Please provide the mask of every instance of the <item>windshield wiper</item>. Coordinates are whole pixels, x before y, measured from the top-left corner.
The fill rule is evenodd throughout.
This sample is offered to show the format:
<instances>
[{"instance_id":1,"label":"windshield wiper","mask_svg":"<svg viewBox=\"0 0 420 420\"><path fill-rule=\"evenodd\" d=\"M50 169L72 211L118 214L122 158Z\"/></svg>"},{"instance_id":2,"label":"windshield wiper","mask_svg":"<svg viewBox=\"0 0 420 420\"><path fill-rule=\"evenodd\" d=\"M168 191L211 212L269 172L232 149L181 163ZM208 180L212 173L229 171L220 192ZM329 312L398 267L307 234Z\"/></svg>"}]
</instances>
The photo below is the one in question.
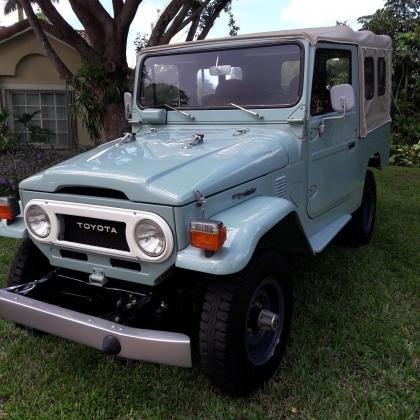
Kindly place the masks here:
<instances>
[{"instance_id":1,"label":"windshield wiper","mask_svg":"<svg viewBox=\"0 0 420 420\"><path fill-rule=\"evenodd\" d=\"M182 115L188 118L193 121L195 120L195 117L188 113L178 110L178 109L171 106L167 104L164 104L165 107L169 108L169 109L174 111L181 115Z\"/></svg>"},{"instance_id":2,"label":"windshield wiper","mask_svg":"<svg viewBox=\"0 0 420 420\"><path fill-rule=\"evenodd\" d=\"M229 103L229 105L234 107L247 113L260 120L264 119L264 116L256 112L249 110L238 105L234 103Z\"/></svg>"}]
</instances>

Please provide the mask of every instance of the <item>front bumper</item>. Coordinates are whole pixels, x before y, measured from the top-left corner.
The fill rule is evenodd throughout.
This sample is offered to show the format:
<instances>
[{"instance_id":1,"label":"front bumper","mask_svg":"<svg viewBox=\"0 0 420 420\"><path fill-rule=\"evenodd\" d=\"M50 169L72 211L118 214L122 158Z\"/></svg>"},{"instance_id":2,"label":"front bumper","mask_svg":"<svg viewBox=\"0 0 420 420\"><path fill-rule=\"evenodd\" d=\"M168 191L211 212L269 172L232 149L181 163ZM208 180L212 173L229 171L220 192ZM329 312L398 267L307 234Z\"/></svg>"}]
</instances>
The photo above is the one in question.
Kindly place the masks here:
<instances>
[{"instance_id":1,"label":"front bumper","mask_svg":"<svg viewBox=\"0 0 420 420\"><path fill-rule=\"evenodd\" d=\"M132 328L99 318L91 316L43 302L2 289L0 293L0 317L7 320L98 349L109 352L107 348L110 342L117 345L119 351L115 353L122 358L167 364L183 367L192 367L190 338L183 334L179 333Z\"/></svg>"}]
</instances>

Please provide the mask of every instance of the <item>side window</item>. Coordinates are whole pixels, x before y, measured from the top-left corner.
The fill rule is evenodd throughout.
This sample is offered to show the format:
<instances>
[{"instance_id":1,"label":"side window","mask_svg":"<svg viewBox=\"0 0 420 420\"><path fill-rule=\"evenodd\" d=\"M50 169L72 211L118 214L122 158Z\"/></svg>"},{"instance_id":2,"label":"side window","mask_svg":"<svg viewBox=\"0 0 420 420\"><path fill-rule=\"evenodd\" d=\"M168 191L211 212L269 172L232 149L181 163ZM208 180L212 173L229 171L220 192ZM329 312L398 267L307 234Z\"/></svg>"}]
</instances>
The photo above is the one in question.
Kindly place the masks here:
<instances>
[{"instance_id":1,"label":"side window","mask_svg":"<svg viewBox=\"0 0 420 420\"><path fill-rule=\"evenodd\" d=\"M373 57L366 57L364 61L364 72L365 94L365 99L368 100L372 99L374 96L374 61Z\"/></svg>"},{"instance_id":2,"label":"side window","mask_svg":"<svg viewBox=\"0 0 420 420\"><path fill-rule=\"evenodd\" d=\"M383 57L379 57L378 62L378 77L377 75L378 83L378 94L377 92L378 97L383 95L385 94L386 86L386 63L384 58Z\"/></svg>"},{"instance_id":3,"label":"side window","mask_svg":"<svg viewBox=\"0 0 420 420\"><path fill-rule=\"evenodd\" d=\"M338 50L321 48L316 51L315 58L313 80L312 84L311 105L311 115L321 115L333 111L330 102L330 95L329 91L332 86L339 84L352 83L351 74L351 51L347 50Z\"/></svg>"}]
</instances>

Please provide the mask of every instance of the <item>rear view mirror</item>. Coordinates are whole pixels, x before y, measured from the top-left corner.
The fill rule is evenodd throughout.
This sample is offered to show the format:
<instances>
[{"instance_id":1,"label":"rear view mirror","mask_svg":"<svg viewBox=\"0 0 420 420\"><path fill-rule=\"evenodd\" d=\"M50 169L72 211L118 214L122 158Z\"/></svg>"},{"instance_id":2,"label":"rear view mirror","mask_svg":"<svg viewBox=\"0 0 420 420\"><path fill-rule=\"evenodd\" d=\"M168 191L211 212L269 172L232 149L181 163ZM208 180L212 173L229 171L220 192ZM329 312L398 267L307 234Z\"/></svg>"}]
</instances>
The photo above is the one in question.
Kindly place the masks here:
<instances>
[{"instance_id":1,"label":"rear view mirror","mask_svg":"<svg viewBox=\"0 0 420 420\"><path fill-rule=\"evenodd\" d=\"M126 119L129 120L132 118L132 94L129 92L125 92L124 95L124 107Z\"/></svg>"},{"instance_id":2,"label":"rear view mirror","mask_svg":"<svg viewBox=\"0 0 420 420\"><path fill-rule=\"evenodd\" d=\"M339 112L344 112L349 111L354 108L355 104L355 99L353 87L349 84L340 84L332 87L330 91L330 95L331 105L334 111Z\"/></svg>"},{"instance_id":3,"label":"rear view mirror","mask_svg":"<svg viewBox=\"0 0 420 420\"><path fill-rule=\"evenodd\" d=\"M209 68L209 72L211 76L226 76L231 74L232 70L232 69L231 65L221 65L217 66L212 66Z\"/></svg>"}]
</instances>

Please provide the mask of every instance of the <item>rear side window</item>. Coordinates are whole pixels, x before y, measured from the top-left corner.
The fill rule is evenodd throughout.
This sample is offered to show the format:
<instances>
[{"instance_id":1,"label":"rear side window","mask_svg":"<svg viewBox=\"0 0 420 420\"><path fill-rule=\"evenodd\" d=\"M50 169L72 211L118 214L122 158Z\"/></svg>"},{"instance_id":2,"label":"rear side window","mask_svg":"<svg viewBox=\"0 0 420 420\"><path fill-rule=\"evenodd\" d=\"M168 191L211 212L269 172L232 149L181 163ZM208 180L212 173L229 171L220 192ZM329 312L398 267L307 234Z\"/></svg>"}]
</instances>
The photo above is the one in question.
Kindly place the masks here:
<instances>
[{"instance_id":1,"label":"rear side window","mask_svg":"<svg viewBox=\"0 0 420 420\"><path fill-rule=\"evenodd\" d=\"M330 101L330 90L332 86L340 84L352 84L351 71L351 51L338 49L327 49L321 48L316 51L313 78L311 100L311 115L318 115L333 112Z\"/></svg>"},{"instance_id":2,"label":"rear side window","mask_svg":"<svg viewBox=\"0 0 420 420\"><path fill-rule=\"evenodd\" d=\"M383 95L385 94L386 86L386 63L384 58L382 57L381 56L378 60L378 94L377 92L378 97Z\"/></svg>"},{"instance_id":3,"label":"rear side window","mask_svg":"<svg viewBox=\"0 0 420 420\"><path fill-rule=\"evenodd\" d=\"M365 99L368 100L372 99L374 96L374 61L373 57L366 57L364 61L364 72L365 94Z\"/></svg>"}]
</instances>

